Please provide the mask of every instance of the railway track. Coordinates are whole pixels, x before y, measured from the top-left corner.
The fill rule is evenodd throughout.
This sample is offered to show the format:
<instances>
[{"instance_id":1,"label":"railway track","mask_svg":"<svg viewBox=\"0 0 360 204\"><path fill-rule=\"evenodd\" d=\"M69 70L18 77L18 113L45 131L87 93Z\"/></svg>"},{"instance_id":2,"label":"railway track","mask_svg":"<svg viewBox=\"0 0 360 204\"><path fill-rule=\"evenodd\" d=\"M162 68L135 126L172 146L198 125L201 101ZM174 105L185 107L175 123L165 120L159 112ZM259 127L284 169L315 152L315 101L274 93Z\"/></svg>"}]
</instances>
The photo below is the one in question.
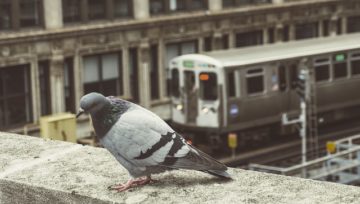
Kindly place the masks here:
<instances>
[{"instance_id":1,"label":"railway track","mask_svg":"<svg viewBox=\"0 0 360 204\"><path fill-rule=\"evenodd\" d=\"M282 144L278 144L252 151L249 151L237 154L235 157L227 157L219 159L220 161L229 166L233 167L246 168L249 163L255 163L259 164L277 166L284 167L289 166L300 163L301 159L301 140L299 137L298 139L289 141ZM351 124L339 125L339 126L324 128L319 131L319 155L321 156L327 153L326 152L325 145L327 141L335 140L356 134L360 132L360 122L351 122Z\"/></svg>"}]
</instances>

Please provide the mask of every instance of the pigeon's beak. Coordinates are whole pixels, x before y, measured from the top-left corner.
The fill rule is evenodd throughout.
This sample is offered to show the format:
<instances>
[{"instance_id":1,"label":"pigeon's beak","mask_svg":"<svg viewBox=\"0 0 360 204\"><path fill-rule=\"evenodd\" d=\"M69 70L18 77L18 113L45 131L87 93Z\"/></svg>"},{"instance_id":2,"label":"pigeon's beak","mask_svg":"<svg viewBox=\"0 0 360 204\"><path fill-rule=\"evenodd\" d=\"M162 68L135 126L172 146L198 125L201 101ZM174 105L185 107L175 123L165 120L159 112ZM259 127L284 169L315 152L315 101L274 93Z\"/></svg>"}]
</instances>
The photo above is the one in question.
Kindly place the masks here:
<instances>
[{"instance_id":1,"label":"pigeon's beak","mask_svg":"<svg viewBox=\"0 0 360 204\"><path fill-rule=\"evenodd\" d=\"M78 112L76 116L77 119L81 114L83 114L85 111L81 108L79 108Z\"/></svg>"}]
</instances>

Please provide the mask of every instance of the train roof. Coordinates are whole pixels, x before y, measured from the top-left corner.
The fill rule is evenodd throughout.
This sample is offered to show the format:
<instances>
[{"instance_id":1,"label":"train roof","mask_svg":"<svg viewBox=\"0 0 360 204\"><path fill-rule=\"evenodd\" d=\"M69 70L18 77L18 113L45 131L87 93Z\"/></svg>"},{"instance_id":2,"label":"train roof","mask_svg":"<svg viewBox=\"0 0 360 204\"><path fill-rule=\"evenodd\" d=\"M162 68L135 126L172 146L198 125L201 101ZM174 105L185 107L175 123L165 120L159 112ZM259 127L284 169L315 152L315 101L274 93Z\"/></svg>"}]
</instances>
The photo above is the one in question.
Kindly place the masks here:
<instances>
[{"instance_id":1,"label":"train roof","mask_svg":"<svg viewBox=\"0 0 360 204\"><path fill-rule=\"evenodd\" d=\"M346 50L356 49L360 48L360 34L356 33L357 34L348 34L339 36L320 38L315 38L311 39L294 41L283 43L270 44L259 46L226 50L219 51L215 51L204 53L208 56L218 61L225 67L230 67L237 66L254 64L271 61L287 59L292 58L296 58L306 56L318 55Z\"/></svg>"}]
</instances>

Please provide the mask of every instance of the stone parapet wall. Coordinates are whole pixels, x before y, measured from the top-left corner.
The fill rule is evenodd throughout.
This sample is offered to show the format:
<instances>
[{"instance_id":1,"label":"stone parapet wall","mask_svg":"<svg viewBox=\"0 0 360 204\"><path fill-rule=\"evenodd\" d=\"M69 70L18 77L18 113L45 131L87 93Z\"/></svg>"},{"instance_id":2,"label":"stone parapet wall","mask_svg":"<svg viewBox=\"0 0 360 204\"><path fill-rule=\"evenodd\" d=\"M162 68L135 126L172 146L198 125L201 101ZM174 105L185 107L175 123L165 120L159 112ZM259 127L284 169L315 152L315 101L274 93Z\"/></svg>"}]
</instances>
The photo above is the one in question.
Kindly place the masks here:
<instances>
[{"instance_id":1,"label":"stone parapet wall","mask_svg":"<svg viewBox=\"0 0 360 204\"><path fill-rule=\"evenodd\" d=\"M104 149L57 141L46 140L33 137L0 132L0 203L130 203L360 203L360 188L356 187L275 175L238 169L230 169L229 173L234 177L233 181L225 182L206 174L200 172L179 170L155 175L156 182L140 188L136 188L120 193L108 190L108 186L128 180L128 176L126 170L118 164L116 160Z\"/></svg>"}]
</instances>

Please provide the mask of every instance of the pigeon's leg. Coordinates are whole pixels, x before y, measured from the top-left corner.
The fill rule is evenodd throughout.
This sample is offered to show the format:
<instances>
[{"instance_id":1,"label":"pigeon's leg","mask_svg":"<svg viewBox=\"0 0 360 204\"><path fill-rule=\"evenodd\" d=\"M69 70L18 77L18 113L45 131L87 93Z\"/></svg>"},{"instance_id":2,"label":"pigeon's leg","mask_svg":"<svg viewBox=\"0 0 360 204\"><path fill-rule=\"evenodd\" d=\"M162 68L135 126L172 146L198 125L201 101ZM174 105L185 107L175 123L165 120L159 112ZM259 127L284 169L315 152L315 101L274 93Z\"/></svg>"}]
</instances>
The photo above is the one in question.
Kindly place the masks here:
<instances>
[{"instance_id":1,"label":"pigeon's leg","mask_svg":"<svg viewBox=\"0 0 360 204\"><path fill-rule=\"evenodd\" d=\"M150 176L144 176L146 177L142 177L135 179L129 179L126 183L122 184L118 184L113 186L110 186L109 189L113 190L117 190L119 192L125 191L131 188L138 186L145 185L151 182L152 180Z\"/></svg>"}]
</instances>

